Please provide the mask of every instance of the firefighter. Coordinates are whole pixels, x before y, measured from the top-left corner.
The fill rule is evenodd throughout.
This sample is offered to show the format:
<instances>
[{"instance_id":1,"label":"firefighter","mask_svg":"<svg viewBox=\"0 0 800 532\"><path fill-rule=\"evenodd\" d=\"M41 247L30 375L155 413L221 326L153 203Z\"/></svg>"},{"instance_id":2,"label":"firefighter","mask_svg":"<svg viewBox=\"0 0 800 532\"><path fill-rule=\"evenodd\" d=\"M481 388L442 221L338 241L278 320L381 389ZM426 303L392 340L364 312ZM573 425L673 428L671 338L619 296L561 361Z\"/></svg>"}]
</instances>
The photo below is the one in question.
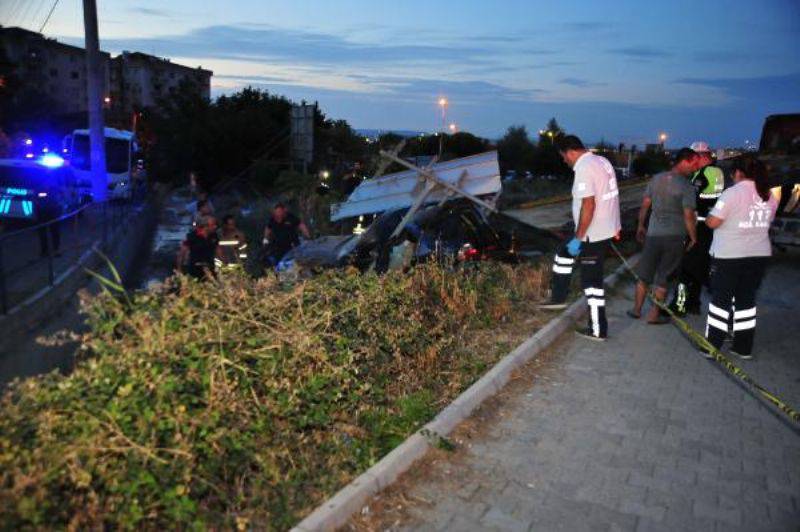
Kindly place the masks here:
<instances>
[{"instance_id":1,"label":"firefighter","mask_svg":"<svg viewBox=\"0 0 800 532\"><path fill-rule=\"evenodd\" d=\"M731 352L744 359L751 359L756 323L756 294L764 274L771 251L769 229L777 209L777 199L771 194L765 165L753 156L745 156L734 164L732 171L734 185L722 194L708 215L705 223L713 232L713 239L710 251L712 257L711 274L711 301L708 307L706 337L715 348L719 349L730 332L734 336Z\"/></svg>"},{"instance_id":2,"label":"firefighter","mask_svg":"<svg viewBox=\"0 0 800 532\"><path fill-rule=\"evenodd\" d=\"M619 199L615 172L609 161L586 150L579 137L569 135L557 140L556 144L565 163L572 167L575 175L572 191L572 209L575 226L575 234L557 250L554 260L550 302L539 307L545 309L565 309L572 271L576 261L580 267L582 287L589 307L589 329L575 331L582 337L603 342L607 336L607 321L605 311L605 297L603 283L603 267L604 259L612 238L616 236L621 229Z\"/></svg>"},{"instance_id":3,"label":"firefighter","mask_svg":"<svg viewBox=\"0 0 800 532\"><path fill-rule=\"evenodd\" d=\"M225 269L230 269L245 262L247 258L247 242L243 233L237 228L234 216L229 214L224 217L222 225L218 250L218 265Z\"/></svg>"},{"instance_id":4,"label":"firefighter","mask_svg":"<svg viewBox=\"0 0 800 532\"><path fill-rule=\"evenodd\" d=\"M698 140L689 147L699 155L698 168L690 180L696 191L697 229L697 243L688 250L683 258L679 272L674 296L670 307L678 316L684 316L688 313L700 314L700 297L703 285L708 285L710 261L709 251L713 234L705 223L708 214L724 190L724 172L715 165L708 143Z\"/></svg>"}]
</instances>

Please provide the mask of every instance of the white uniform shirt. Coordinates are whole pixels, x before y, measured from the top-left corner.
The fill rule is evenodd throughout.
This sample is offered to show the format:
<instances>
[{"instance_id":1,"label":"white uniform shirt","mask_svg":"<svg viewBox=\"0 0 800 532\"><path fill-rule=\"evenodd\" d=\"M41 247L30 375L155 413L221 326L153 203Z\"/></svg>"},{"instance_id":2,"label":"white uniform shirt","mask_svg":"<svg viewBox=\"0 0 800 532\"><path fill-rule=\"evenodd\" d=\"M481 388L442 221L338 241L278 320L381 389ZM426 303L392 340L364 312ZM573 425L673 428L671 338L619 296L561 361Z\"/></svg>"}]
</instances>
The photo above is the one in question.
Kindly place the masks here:
<instances>
[{"instance_id":1,"label":"white uniform shirt","mask_svg":"<svg viewBox=\"0 0 800 532\"><path fill-rule=\"evenodd\" d=\"M603 157L595 155L588 151L579 157L574 166L575 176L572 191L573 200L572 205L573 217L577 231L583 198L594 196L595 200L595 208L593 217L585 236L584 241L594 242L608 239L614 237L619 231L621 227L620 219L619 196L615 172L609 161Z\"/></svg>"},{"instance_id":2,"label":"white uniform shirt","mask_svg":"<svg viewBox=\"0 0 800 532\"><path fill-rule=\"evenodd\" d=\"M777 209L777 200L771 193L768 201L763 201L756 190L755 183L750 179L744 180L724 191L709 214L724 221L715 230L709 254L716 258L737 258L767 256L771 256L771 246L768 231Z\"/></svg>"}]
</instances>

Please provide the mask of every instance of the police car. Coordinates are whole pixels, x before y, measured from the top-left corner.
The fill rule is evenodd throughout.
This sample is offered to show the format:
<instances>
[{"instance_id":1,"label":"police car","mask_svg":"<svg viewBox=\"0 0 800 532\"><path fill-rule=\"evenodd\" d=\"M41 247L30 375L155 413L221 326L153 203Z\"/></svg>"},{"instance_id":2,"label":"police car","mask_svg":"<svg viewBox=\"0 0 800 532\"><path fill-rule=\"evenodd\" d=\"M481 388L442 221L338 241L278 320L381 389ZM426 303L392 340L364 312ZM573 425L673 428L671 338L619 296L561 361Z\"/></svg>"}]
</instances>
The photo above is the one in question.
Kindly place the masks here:
<instances>
[{"instance_id":1,"label":"police car","mask_svg":"<svg viewBox=\"0 0 800 532\"><path fill-rule=\"evenodd\" d=\"M55 218L79 207L81 195L71 168L56 154L46 154L36 159L0 159L0 220L4 225L23 226L39 223Z\"/></svg>"}]
</instances>

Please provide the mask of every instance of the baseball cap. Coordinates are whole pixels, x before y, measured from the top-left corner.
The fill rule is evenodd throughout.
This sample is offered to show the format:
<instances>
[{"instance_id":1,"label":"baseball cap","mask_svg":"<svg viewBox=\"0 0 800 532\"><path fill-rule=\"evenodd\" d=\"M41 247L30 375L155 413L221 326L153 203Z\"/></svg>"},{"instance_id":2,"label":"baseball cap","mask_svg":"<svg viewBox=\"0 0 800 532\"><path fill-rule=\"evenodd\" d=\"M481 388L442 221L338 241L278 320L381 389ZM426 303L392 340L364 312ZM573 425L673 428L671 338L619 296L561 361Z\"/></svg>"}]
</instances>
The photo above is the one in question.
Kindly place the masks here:
<instances>
[{"instance_id":1,"label":"baseball cap","mask_svg":"<svg viewBox=\"0 0 800 532\"><path fill-rule=\"evenodd\" d=\"M695 141L690 145L690 149L698 153L706 153L711 151L711 150L707 142L703 141Z\"/></svg>"}]
</instances>

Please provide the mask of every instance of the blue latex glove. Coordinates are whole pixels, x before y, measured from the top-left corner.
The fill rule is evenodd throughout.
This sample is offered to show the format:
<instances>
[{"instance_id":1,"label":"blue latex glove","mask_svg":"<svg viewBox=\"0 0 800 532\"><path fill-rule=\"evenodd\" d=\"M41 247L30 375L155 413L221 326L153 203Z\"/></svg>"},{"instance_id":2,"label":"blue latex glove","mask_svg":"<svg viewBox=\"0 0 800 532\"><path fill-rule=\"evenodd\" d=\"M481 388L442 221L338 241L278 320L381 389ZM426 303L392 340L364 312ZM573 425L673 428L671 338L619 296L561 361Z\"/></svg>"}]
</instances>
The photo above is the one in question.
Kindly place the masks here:
<instances>
[{"instance_id":1,"label":"blue latex glove","mask_svg":"<svg viewBox=\"0 0 800 532\"><path fill-rule=\"evenodd\" d=\"M567 244L566 248L569 254L574 257L577 257L580 253L582 242L575 237Z\"/></svg>"}]
</instances>

